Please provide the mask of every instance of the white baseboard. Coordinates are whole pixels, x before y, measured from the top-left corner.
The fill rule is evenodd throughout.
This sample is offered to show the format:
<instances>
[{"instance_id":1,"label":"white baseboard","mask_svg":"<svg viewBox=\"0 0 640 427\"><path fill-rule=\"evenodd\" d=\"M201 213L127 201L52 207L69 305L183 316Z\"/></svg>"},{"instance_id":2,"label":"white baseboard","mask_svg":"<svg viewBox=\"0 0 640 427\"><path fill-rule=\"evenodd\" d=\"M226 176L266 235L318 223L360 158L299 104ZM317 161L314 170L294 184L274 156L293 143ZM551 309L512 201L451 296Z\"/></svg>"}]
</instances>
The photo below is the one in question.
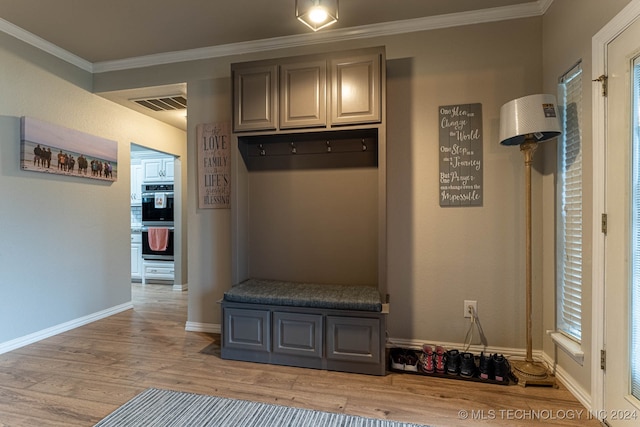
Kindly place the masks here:
<instances>
[{"instance_id":1,"label":"white baseboard","mask_svg":"<svg viewBox=\"0 0 640 427\"><path fill-rule=\"evenodd\" d=\"M185 327L185 331L195 332L199 332L212 333L221 334L221 324L200 323L196 322L191 322L187 321Z\"/></svg>"},{"instance_id":2,"label":"white baseboard","mask_svg":"<svg viewBox=\"0 0 640 427\"><path fill-rule=\"evenodd\" d=\"M550 371L555 373L556 379L562 383L590 413L592 410L592 401L590 393L578 384L572 376L567 373L561 366L556 365L552 357L546 353L542 353L542 361L546 364Z\"/></svg>"},{"instance_id":3,"label":"white baseboard","mask_svg":"<svg viewBox=\"0 0 640 427\"><path fill-rule=\"evenodd\" d=\"M132 301L126 303L67 322L21 337L2 343L0 343L0 354L8 352L59 334L96 321L119 313L133 308Z\"/></svg>"},{"instance_id":4,"label":"white baseboard","mask_svg":"<svg viewBox=\"0 0 640 427\"><path fill-rule=\"evenodd\" d=\"M175 291L184 291L188 290L188 284L186 283L181 284L179 283L174 283L172 289Z\"/></svg>"}]
</instances>

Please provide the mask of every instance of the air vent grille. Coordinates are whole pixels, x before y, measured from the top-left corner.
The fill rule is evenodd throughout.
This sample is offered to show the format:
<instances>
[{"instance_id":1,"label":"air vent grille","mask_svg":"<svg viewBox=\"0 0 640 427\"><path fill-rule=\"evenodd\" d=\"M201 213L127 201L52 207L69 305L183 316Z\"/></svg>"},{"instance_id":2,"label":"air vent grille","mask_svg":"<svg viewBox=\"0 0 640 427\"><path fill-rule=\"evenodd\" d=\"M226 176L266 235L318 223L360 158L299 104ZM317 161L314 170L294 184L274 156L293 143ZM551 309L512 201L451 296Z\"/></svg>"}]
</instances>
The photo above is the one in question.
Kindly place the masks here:
<instances>
[{"instance_id":1,"label":"air vent grille","mask_svg":"<svg viewBox=\"0 0 640 427\"><path fill-rule=\"evenodd\" d=\"M169 111L187 109L187 99L181 95L177 96L172 96L152 98L138 99L133 99L132 101L144 107L154 111Z\"/></svg>"}]
</instances>

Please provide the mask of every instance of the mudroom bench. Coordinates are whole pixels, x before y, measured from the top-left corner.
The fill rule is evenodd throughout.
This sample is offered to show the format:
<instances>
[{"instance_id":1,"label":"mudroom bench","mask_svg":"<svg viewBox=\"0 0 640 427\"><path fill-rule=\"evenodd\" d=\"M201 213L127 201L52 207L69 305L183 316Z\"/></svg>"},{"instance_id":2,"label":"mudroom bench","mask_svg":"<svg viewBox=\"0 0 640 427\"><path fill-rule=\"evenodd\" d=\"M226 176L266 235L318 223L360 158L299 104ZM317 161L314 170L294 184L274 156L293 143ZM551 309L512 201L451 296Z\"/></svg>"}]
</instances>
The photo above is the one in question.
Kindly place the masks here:
<instances>
[{"instance_id":1,"label":"mudroom bench","mask_svg":"<svg viewBox=\"0 0 640 427\"><path fill-rule=\"evenodd\" d=\"M378 375L386 375L385 347L386 315L377 288L368 286L334 285L298 283L256 279L249 279L227 290L222 301L222 358L227 359L339 371Z\"/></svg>"}]
</instances>

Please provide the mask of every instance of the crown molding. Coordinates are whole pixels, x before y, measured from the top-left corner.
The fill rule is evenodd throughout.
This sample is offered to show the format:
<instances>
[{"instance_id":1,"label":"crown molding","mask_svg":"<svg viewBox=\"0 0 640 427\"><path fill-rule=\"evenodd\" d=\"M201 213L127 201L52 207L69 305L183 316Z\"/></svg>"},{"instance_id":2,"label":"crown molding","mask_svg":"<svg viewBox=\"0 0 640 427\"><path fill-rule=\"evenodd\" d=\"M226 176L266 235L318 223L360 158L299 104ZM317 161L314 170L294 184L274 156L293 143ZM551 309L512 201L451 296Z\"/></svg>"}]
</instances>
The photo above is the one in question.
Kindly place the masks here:
<instances>
[{"instance_id":1,"label":"crown molding","mask_svg":"<svg viewBox=\"0 0 640 427\"><path fill-rule=\"evenodd\" d=\"M245 54L319 44L402 34L420 31L424 31L505 20L539 16L543 14L542 3L550 3L554 0L540 0L536 2L525 3L518 5L429 17L367 25L363 26L292 36L288 36L222 45L203 48L158 54L120 60L100 62L94 64L94 72L99 73L190 61Z\"/></svg>"},{"instance_id":2,"label":"crown molding","mask_svg":"<svg viewBox=\"0 0 640 427\"><path fill-rule=\"evenodd\" d=\"M292 36L288 36L222 45L129 58L118 60L91 63L51 43L0 18L0 30L48 53L91 73L99 73L148 67L152 66L260 52L326 43L396 35L414 32L440 29L506 20L542 16L554 0L539 0L517 5L487 9L375 24Z\"/></svg>"},{"instance_id":3,"label":"crown molding","mask_svg":"<svg viewBox=\"0 0 640 427\"><path fill-rule=\"evenodd\" d=\"M52 43L45 40L9 22L1 18L0 19L0 31L1 31L15 38L39 49L73 65L74 65L83 70L93 73L93 64L65 50Z\"/></svg>"},{"instance_id":4,"label":"crown molding","mask_svg":"<svg viewBox=\"0 0 640 427\"><path fill-rule=\"evenodd\" d=\"M548 9L553 2L553 0L538 0L537 4L538 3L539 4L541 15L543 15Z\"/></svg>"}]
</instances>

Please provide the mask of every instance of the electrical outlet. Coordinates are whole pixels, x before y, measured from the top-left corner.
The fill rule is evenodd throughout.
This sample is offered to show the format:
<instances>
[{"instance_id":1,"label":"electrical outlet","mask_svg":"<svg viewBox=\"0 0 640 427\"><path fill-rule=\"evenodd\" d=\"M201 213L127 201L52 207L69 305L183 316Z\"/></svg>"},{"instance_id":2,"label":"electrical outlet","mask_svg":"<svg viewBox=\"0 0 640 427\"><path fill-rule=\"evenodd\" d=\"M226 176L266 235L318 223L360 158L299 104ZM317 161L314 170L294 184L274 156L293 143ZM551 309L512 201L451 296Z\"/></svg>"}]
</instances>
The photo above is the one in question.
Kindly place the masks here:
<instances>
[{"instance_id":1,"label":"electrical outlet","mask_svg":"<svg viewBox=\"0 0 640 427\"><path fill-rule=\"evenodd\" d=\"M464 300L464 317L466 318L470 318L472 317L472 313L469 308L469 306L472 306L477 316L477 301L473 300Z\"/></svg>"}]
</instances>

